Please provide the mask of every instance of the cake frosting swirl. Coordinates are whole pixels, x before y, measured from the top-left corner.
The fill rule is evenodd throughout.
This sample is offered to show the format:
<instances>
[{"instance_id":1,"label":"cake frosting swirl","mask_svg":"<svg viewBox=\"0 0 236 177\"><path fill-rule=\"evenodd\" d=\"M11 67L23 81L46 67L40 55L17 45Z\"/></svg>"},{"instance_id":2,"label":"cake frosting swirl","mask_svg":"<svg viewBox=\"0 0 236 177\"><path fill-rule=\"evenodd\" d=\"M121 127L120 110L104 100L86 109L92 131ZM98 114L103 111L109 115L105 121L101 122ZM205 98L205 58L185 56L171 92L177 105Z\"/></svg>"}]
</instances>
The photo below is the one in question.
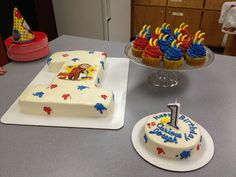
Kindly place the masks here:
<instances>
[{"instance_id":1,"label":"cake frosting swirl","mask_svg":"<svg viewBox=\"0 0 236 177\"><path fill-rule=\"evenodd\" d=\"M171 47L166 51L164 56L165 56L166 59L173 60L180 60L182 58L183 54L183 53L180 47L177 47L176 45L172 47Z\"/></svg>"},{"instance_id":2,"label":"cake frosting swirl","mask_svg":"<svg viewBox=\"0 0 236 177\"><path fill-rule=\"evenodd\" d=\"M145 57L149 57L156 58L162 57L163 53L161 51L159 46L157 45L148 45L145 49L143 53L144 58Z\"/></svg>"},{"instance_id":3,"label":"cake frosting swirl","mask_svg":"<svg viewBox=\"0 0 236 177\"><path fill-rule=\"evenodd\" d=\"M187 52L189 57L194 58L198 58L207 56L206 55L206 50L203 44L198 42L194 43L190 46L190 47Z\"/></svg>"},{"instance_id":4,"label":"cake frosting swirl","mask_svg":"<svg viewBox=\"0 0 236 177\"><path fill-rule=\"evenodd\" d=\"M133 44L134 48L142 50L144 50L148 44L148 41L146 37L139 36L134 40Z\"/></svg>"},{"instance_id":5,"label":"cake frosting swirl","mask_svg":"<svg viewBox=\"0 0 236 177\"><path fill-rule=\"evenodd\" d=\"M170 36L168 40L169 40L169 43L172 43L175 39L176 41L177 37L182 33L179 32L175 32L177 33L174 33Z\"/></svg>"},{"instance_id":6,"label":"cake frosting swirl","mask_svg":"<svg viewBox=\"0 0 236 177\"><path fill-rule=\"evenodd\" d=\"M164 34L166 34L170 35L171 33L170 24L168 24L164 23L162 26L161 32Z\"/></svg>"},{"instance_id":7,"label":"cake frosting swirl","mask_svg":"<svg viewBox=\"0 0 236 177\"><path fill-rule=\"evenodd\" d=\"M144 33L146 37L149 41L151 37L152 39L152 35L150 30L151 26L151 25L146 26L148 25L144 25L142 28L141 32L140 33L136 35L136 39L137 38L140 36L144 35Z\"/></svg>"},{"instance_id":8,"label":"cake frosting swirl","mask_svg":"<svg viewBox=\"0 0 236 177\"><path fill-rule=\"evenodd\" d=\"M168 49L170 44L168 40L168 37L170 36L167 35L162 36L164 37L160 36L157 42L160 47L161 50L164 54Z\"/></svg>"}]
</instances>

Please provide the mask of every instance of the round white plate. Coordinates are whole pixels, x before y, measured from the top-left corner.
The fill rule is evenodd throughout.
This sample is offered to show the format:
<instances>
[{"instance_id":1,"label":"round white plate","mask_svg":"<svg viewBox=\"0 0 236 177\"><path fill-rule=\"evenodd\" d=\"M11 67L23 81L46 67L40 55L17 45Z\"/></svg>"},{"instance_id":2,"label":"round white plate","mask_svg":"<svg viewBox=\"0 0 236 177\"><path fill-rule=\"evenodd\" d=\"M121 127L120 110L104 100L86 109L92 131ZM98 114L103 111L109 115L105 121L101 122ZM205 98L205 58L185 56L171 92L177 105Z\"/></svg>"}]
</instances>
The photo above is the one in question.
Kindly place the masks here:
<instances>
[{"instance_id":1,"label":"round white plate","mask_svg":"<svg viewBox=\"0 0 236 177\"><path fill-rule=\"evenodd\" d=\"M201 150L197 153L192 156L188 159L180 160L174 160L161 157L157 155L153 152L148 149L145 144L143 139L144 133L144 127L147 121L147 117L145 117L137 122L132 131L132 133L131 137L133 145L138 154L144 159L155 166L159 167L166 170L182 172L195 170L200 168L207 164L212 158L214 153L214 144L212 139L210 135L203 127L199 125L200 130L202 135L202 141Z\"/></svg>"}]
</instances>

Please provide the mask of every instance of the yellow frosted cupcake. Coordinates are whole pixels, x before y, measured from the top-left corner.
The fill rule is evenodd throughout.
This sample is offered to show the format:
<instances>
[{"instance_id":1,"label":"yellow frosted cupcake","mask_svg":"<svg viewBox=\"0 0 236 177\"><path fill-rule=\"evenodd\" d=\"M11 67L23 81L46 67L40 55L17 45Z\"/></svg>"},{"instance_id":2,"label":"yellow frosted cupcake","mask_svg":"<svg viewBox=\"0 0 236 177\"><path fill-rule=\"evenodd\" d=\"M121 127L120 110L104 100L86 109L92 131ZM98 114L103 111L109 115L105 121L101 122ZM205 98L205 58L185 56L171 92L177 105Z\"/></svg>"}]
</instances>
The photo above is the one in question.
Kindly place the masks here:
<instances>
[{"instance_id":1,"label":"yellow frosted cupcake","mask_svg":"<svg viewBox=\"0 0 236 177\"><path fill-rule=\"evenodd\" d=\"M165 53L163 60L164 68L169 69L177 69L181 68L181 65L182 67L184 61L182 49L181 50L180 46L182 43L180 42L176 44L176 40L174 40L171 44L171 46Z\"/></svg>"}]
</instances>

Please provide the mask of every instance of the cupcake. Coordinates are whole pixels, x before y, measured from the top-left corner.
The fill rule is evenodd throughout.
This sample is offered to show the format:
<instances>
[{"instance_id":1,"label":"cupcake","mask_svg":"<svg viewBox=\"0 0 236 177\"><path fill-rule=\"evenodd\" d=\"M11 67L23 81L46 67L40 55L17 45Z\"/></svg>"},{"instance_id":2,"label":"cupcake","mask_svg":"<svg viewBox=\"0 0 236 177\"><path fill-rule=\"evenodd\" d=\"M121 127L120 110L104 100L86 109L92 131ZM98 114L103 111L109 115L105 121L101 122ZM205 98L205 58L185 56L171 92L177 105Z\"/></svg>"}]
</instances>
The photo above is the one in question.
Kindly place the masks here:
<instances>
[{"instance_id":1,"label":"cupcake","mask_svg":"<svg viewBox=\"0 0 236 177\"><path fill-rule=\"evenodd\" d=\"M144 25L144 28L143 26L144 33L148 33L146 35L146 37L149 41L152 37L151 30L150 32L151 25L147 26L148 25Z\"/></svg>"},{"instance_id":2,"label":"cupcake","mask_svg":"<svg viewBox=\"0 0 236 177\"><path fill-rule=\"evenodd\" d=\"M184 35L190 36L190 31L189 33L188 26L190 26L184 23L182 23L179 27L181 33Z\"/></svg>"},{"instance_id":3,"label":"cupcake","mask_svg":"<svg viewBox=\"0 0 236 177\"><path fill-rule=\"evenodd\" d=\"M181 42L180 42L176 44L176 40L174 40L171 44L171 46L166 52L163 59L164 68L171 69L178 69L183 65L183 61L184 61L182 49L180 48Z\"/></svg>"},{"instance_id":4,"label":"cupcake","mask_svg":"<svg viewBox=\"0 0 236 177\"><path fill-rule=\"evenodd\" d=\"M190 41L189 37L186 36L188 35L183 35L182 33L178 35L180 36L177 37L177 44L178 42L182 42L182 44L180 46L180 47L182 50L184 54L185 55L187 51L191 44L190 45Z\"/></svg>"},{"instance_id":5,"label":"cupcake","mask_svg":"<svg viewBox=\"0 0 236 177\"><path fill-rule=\"evenodd\" d=\"M170 44L168 40L168 35L166 34L167 35L162 35L162 32L160 36L159 37L159 38L157 42L160 47L161 50L164 54L168 49Z\"/></svg>"},{"instance_id":6,"label":"cupcake","mask_svg":"<svg viewBox=\"0 0 236 177\"><path fill-rule=\"evenodd\" d=\"M145 49L148 44L148 38L147 40L146 35L147 33L142 34L143 32L142 30L134 41L132 45L132 52L133 56L137 57L141 57L142 54L144 49Z\"/></svg>"},{"instance_id":7,"label":"cupcake","mask_svg":"<svg viewBox=\"0 0 236 177\"><path fill-rule=\"evenodd\" d=\"M161 28L157 27L155 30L155 32L152 36L153 40L158 39L161 34L164 34L162 33L161 32Z\"/></svg>"},{"instance_id":8,"label":"cupcake","mask_svg":"<svg viewBox=\"0 0 236 177\"><path fill-rule=\"evenodd\" d=\"M162 33L166 35L166 34L170 35L171 33L170 24L168 24L164 23L161 28L162 28L161 31Z\"/></svg>"},{"instance_id":9,"label":"cupcake","mask_svg":"<svg viewBox=\"0 0 236 177\"><path fill-rule=\"evenodd\" d=\"M151 37L152 39L152 35L150 30L151 26L152 25L147 26L146 23L142 28L141 32L142 31L141 35L142 33L142 35L146 33L146 37L149 41ZM140 34L140 33L136 35L136 39Z\"/></svg>"},{"instance_id":10,"label":"cupcake","mask_svg":"<svg viewBox=\"0 0 236 177\"><path fill-rule=\"evenodd\" d=\"M193 44L194 38L196 40L200 40L202 38L204 38L202 37L206 34L203 32L200 31L202 30L198 30L191 39L190 42L190 44Z\"/></svg>"},{"instance_id":11,"label":"cupcake","mask_svg":"<svg viewBox=\"0 0 236 177\"><path fill-rule=\"evenodd\" d=\"M190 47L187 51L186 59L186 63L189 65L197 67L199 67L203 65L204 65L204 64L206 60L206 50L203 43L202 43L204 39L204 38L199 39L199 40L195 38L192 45Z\"/></svg>"},{"instance_id":12,"label":"cupcake","mask_svg":"<svg viewBox=\"0 0 236 177\"><path fill-rule=\"evenodd\" d=\"M160 66L160 62L162 58L163 53L161 52L160 48L157 43L157 39L155 39L154 41L152 37L149 42L149 44L145 49L143 52L142 57L142 63L146 65L156 67Z\"/></svg>"},{"instance_id":13,"label":"cupcake","mask_svg":"<svg viewBox=\"0 0 236 177\"><path fill-rule=\"evenodd\" d=\"M178 28L177 28L173 31L175 32L171 35L170 36L168 39L170 45L174 40L176 40L178 36L178 35L182 34L180 33L180 29Z\"/></svg>"}]
</instances>

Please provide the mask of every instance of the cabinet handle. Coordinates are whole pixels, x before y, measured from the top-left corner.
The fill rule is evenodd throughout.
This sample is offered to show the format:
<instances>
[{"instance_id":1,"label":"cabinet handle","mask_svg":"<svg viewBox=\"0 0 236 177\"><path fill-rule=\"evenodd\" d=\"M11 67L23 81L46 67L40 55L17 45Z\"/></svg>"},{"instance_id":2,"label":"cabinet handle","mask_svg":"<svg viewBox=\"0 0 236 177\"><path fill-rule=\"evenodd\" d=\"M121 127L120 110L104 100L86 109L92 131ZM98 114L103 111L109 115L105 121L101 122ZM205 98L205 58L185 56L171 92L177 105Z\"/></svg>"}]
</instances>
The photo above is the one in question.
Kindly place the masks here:
<instances>
[{"instance_id":1,"label":"cabinet handle","mask_svg":"<svg viewBox=\"0 0 236 177\"><path fill-rule=\"evenodd\" d=\"M180 0L170 0L171 2L178 3L182 3L184 1Z\"/></svg>"},{"instance_id":2,"label":"cabinet handle","mask_svg":"<svg viewBox=\"0 0 236 177\"><path fill-rule=\"evenodd\" d=\"M184 13L182 12L172 12L172 16L184 16Z\"/></svg>"}]
</instances>

